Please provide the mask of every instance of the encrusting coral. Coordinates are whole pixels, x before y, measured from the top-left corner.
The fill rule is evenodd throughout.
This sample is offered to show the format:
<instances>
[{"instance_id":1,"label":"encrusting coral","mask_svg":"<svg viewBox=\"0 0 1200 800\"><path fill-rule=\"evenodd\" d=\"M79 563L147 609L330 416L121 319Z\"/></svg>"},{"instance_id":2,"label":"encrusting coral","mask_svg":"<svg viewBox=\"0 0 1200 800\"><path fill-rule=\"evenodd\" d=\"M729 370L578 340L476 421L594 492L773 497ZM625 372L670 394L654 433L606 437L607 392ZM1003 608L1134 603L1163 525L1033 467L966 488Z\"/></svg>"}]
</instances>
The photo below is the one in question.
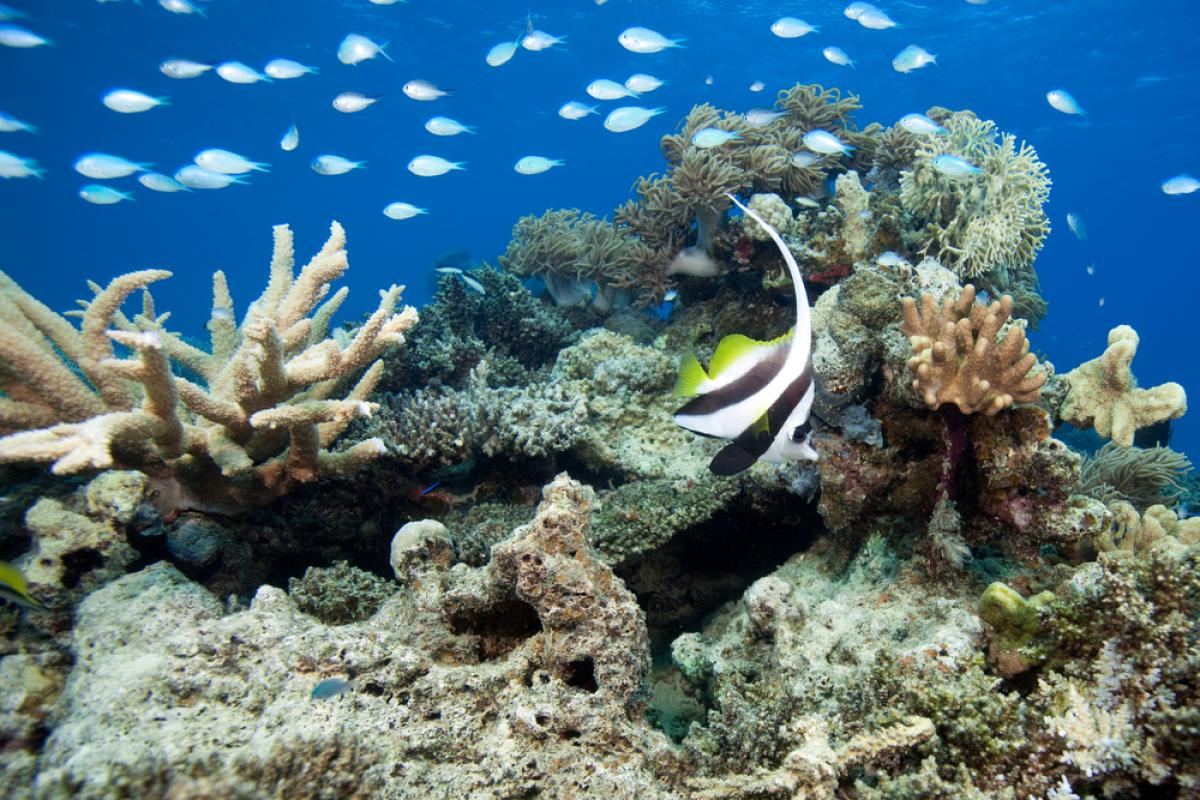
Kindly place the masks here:
<instances>
[{"instance_id":1,"label":"encrusting coral","mask_svg":"<svg viewBox=\"0 0 1200 800\"><path fill-rule=\"evenodd\" d=\"M293 484L354 468L384 452L380 441L366 440L339 451L328 449L354 418L369 414L374 406L366 401L383 369L378 356L418 320L412 307L393 313L403 287L393 286L382 292L379 307L344 346L328 336L330 319L347 295L345 287L327 298L330 284L348 268L344 229L335 221L325 246L294 276L293 238L288 226L277 226L269 283L238 327L223 272L214 273L210 352L203 351L164 329L167 314L158 315L147 286L171 274L159 269L120 275L83 307L79 330L25 292L7 276L0 276L0 387L7 396L0 410L0 427L12 434L0 440L0 462L52 461L55 474L127 466L144 471L155 481L163 509L195 507L235 510L287 491ZM130 320L121 313L121 303L136 290L143 289L143 311ZM328 399L342 383L368 368L344 399ZM172 373L172 360L201 378L202 384ZM114 342L132 351L128 357L117 358Z\"/></svg>"},{"instance_id":2,"label":"encrusting coral","mask_svg":"<svg viewBox=\"0 0 1200 800\"><path fill-rule=\"evenodd\" d=\"M1016 402L1031 402L1037 399L1046 380L1045 371L1033 371L1038 359L1029 350L1023 326L1012 324L1001 340L997 338L1011 314L1012 300L1008 295L989 305L976 304L974 286L967 285L956 300L947 297L939 308L930 294L922 294L920 310L913 298L903 298L904 322L900 329L910 337L914 353L907 366L916 374L913 385L929 408L934 409L951 402L965 414L982 413L993 415Z\"/></svg>"},{"instance_id":3,"label":"encrusting coral","mask_svg":"<svg viewBox=\"0 0 1200 800\"><path fill-rule=\"evenodd\" d=\"M1102 355L1079 366L1062 376L1069 389L1058 413L1062 419L1078 427L1092 427L1101 435L1123 446L1131 446L1137 429L1182 416L1187 410L1186 392L1178 383L1170 382L1148 389L1140 389L1129 367L1139 345L1139 337L1134 329L1125 324L1109 330L1107 347Z\"/></svg>"}]
</instances>

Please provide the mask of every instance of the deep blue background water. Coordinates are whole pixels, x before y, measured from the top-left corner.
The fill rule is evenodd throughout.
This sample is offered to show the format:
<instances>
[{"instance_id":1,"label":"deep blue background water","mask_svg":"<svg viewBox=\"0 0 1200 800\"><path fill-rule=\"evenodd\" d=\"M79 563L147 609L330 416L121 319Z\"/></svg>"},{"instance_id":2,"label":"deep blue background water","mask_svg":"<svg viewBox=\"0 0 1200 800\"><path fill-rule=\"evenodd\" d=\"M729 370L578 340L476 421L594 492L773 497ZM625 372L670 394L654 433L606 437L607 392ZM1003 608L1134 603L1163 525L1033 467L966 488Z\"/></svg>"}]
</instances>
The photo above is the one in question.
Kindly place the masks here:
<instances>
[{"instance_id":1,"label":"deep blue background water","mask_svg":"<svg viewBox=\"0 0 1200 800\"><path fill-rule=\"evenodd\" d=\"M351 296L343 315L355 316L375 305L377 289L394 282L409 284L406 301L420 305L430 297L429 268L440 253L461 248L494 263L519 215L575 206L604 215L625 200L636 177L664 168L657 144L698 101L739 110L771 104L777 91L800 81L837 86L861 95L860 126L937 105L970 109L1034 144L1055 180L1048 211L1055 227L1036 265L1051 310L1032 343L1064 370L1100 353L1110 326L1132 323L1143 340L1134 368L1142 386L1176 379L1196 397L1200 378L1194 347L1200 195L1167 197L1158 188L1163 179L1181 172L1200 174L1200 7L1189 0L1062 2L995 0L981 7L958 0L877 3L903 26L870 32L842 15L843 2L808 3L560 0L540 3L411 0L408 5L376 6L364 0L212 0L205 18L168 14L155 1L12 0L28 17L19 23L55 41L55 47L0 51L0 109L40 127L42 134L0 134L0 149L35 158L48 170L46 180L9 180L0 184L0 266L51 306L63 310L88 293L83 282L145 267L169 267L176 276L154 289L160 310L173 310L173 327L199 335L209 309L211 271L225 269L240 312L264 285L270 253L270 225L288 221L295 231L300 264L323 242L331 218L349 229ZM84 151L103 151L154 164L169 175L205 147L224 147L273 166L246 186L174 196L149 192L129 177L111 183L135 194L137 201L99 208L76 197L85 180L70 165ZM668 111L637 131L616 135L603 130L601 115L570 123L555 114L568 98L593 103L583 88L598 76L622 81L632 72L649 72L669 82L643 102ZM192 80L171 80L157 70L165 57L242 61L260 70L273 57L288 57L319 67L320 75L269 84L233 85L210 73ZM567 44L537 54L522 50L504 67L489 68L482 59L490 46L520 35L529 11L540 29L567 37ZM686 48L650 55L628 53L616 36L633 24L688 38ZM110 112L98 98L117 85L171 97L170 106L131 116ZM395 64L378 58L351 68L336 61L336 45L350 31L388 42ZM468 170L434 178L413 177L404 166L421 152L468 162ZM937 65L904 76L890 69L892 56L912 42L938 55ZM318 176L308 165L321 152L368 160L367 169L336 177ZM782 13L800 16L821 29L801 39L779 40L768 28ZM329 103L346 90L384 94L383 101L359 114L340 114ZM478 126L478 136L430 136L421 125L436 113ZM519 176L511 165L527 153L567 159L567 166L538 176ZM1043 95L1056 86L1070 90L1090 115L1082 120L1050 109ZM415 77L456 91L433 103L412 102L399 88ZM393 199L431 208L431 216L393 222L380 212ZM1186 417L1176 425L1175 447L1200 453L1200 425ZM834 67L820 53L830 43L847 50L857 68ZM293 119L301 130L301 148L282 153L277 142ZM1066 229L1066 212L1080 212L1091 236L1081 243ZM757 95L747 88L757 79L768 87Z\"/></svg>"}]
</instances>

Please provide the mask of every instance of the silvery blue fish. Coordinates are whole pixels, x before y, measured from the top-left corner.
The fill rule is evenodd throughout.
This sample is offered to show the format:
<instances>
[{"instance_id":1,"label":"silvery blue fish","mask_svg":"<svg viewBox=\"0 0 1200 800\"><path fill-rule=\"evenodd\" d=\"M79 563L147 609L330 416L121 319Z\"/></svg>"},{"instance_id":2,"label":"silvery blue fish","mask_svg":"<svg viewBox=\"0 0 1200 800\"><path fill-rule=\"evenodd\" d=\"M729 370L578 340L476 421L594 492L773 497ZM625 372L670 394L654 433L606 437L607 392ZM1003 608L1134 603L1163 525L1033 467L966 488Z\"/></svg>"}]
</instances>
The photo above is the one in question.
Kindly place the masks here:
<instances>
[{"instance_id":1,"label":"silvery blue fish","mask_svg":"<svg viewBox=\"0 0 1200 800\"><path fill-rule=\"evenodd\" d=\"M901 118L897 124L906 131L915 135L943 135L947 133L946 129L925 115L917 113L910 113Z\"/></svg>"},{"instance_id":2,"label":"silvery blue fish","mask_svg":"<svg viewBox=\"0 0 1200 800\"><path fill-rule=\"evenodd\" d=\"M908 45L892 61L893 69L904 74L931 64L937 65L936 55L931 54L920 46L914 45Z\"/></svg>"},{"instance_id":3,"label":"silvery blue fish","mask_svg":"<svg viewBox=\"0 0 1200 800\"><path fill-rule=\"evenodd\" d=\"M168 97L155 97L136 90L120 88L111 90L102 96L102 103L111 110L121 113L141 113L159 106L169 104Z\"/></svg>"},{"instance_id":4,"label":"silvery blue fish","mask_svg":"<svg viewBox=\"0 0 1200 800\"><path fill-rule=\"evenodd\" d=\"M513 58L519 46L519 40L512 42L503 42L492 47L485 56L485 61L489 66L498 67L503 65Z\"/></svg>"},{"instance_id":5,"label":"silvery blue fish","mask_svg":"<svg viewBox=\"0 0 1200 800\"><path fill-rule=\"evenodd\" d=\"M1200 187L1200 180L1188 174L1181 174L1163 181L1161 188L1164 193L1170 195L1175 195L1190 194L1196 192Z\"/></svg>"},{"instance_id":6,"label":"silvery blue fish","mask_svg":"<svg viewBox=\"0 0 1200 800\"><path fill-rule=\"evenodd\" d=\"M939 172L947 176L956 177L977 174L981 171L978 167L958 156L950 154L943 154L932 159L932 166Z\"/></svg>"},{"instance_id":7,"label":"silvery blue fish","mask_svg":"<svg viewBox=\"0 0 1200 800\"><path fill-rule=\"evenodd\" d=\"M210 148L198 152L193 160L199 166L211 171L231 175L244 174L253 171L269 171L269 164L262 162L254 162L236 153L218 148Z\"/></svg>"},{"instance_id":8,"label":"silvery blue fish","mask_svg":"<svg viewBox=\"0 0 1200 800\"><path fill-rule=\"evenodd\" d=\"M421 208L409 203L396 201L388 204L383 210L384 215L394 220L400 220L409 219L419 215L425 215L429 213L428 209Z\"/></svg>"},{"instance_id":9,"label":"silvery blue fish","mask_svg":"<svg viewBox=\"0 0 1200 800\"><path fill-rule=\"evenodd\" d=\"M285 132L280 141L280 148L285 151L293 151L299 146L299 135L298 128L294 122Z\"/></svg>"},{"instance_id":10,"label":"silvery blue fish","mask_svg":"<svg viewBox=\"0 0 1200 800\"><path fill-rule=\"evenodd\" d=\"M79 196L87 202L98 205L110 205L134 199L131 194L117 190L109 186L94 184L89 184L82 187L79 191Z\"/></svg>"},{"instance_id":11,"label":"silvery blue fish","mask_svg":"<svg viewBox=\"0 0 1200 800\"><path fill-rule=\"evenodd\" d=\"M656 90L665 84L663 81L651 75L640 73L636 73L627 78L624 84L627 89L639 93L644 93Z\"/></svg>"},{"instance_id":12,"label":"silvery blue fish","mask_svg":"<svg viewBox=\"0 0 1200 800\"><path fill-rule=\"evenodd\" d=\"M290 59L276 58L267 63L264 69L265 74L272 78L285 80L298 78L308 74L318 74L318 69Z\"/></svg>"},{"instance_id":13,"label":"silvery blue fish","mask_svg":"<svg viewBox=\"0 0 1200 800\"><path fill-rule=\"evenodd\" d=\"M272 78L257 71L243 63L235 61L228 61L217 65L216 72L221 78L228 82L238 84L251 84L259 82L273 82Z\"/></svg>"},{"instance_id":14,"label":"silvery blue fish","mask_svg":"<svg viewBox=\"0 0 1200 800\"><path fill-rule=\"evenodd\" d=\"M854 63L842 48L835 46L827 46L822 51L823 58L836 65L854 67Z\"/></svg>"},{"instance_id":15,"label":"silvery blue fish","mask_svg":"<svg viewBox=\"0 0 1200 800\"><path fill-rule=\"evenodd\" d=\"M162 62L159 68L163 75L176 79L188 79L197 77L212 69L214 65L185 59L169 59Z\"/></svg>"},{"instance_id":16,"label":"silvery blue fish","mask_svg":"<svg viewBox=\"0 0 1200 800\"><path fill-rule=\"evenodd\" d=\"M530 175L543 173L554 167L563 166L566 162L560 159L550 159L539 156L531 155L520 158L514 166L514 170L521 174Z\"/></svg>"},{"instance_id":17,"label":"silvery blue fish","mask_svg":"<svg viewBox=\"0 0 1200 800\"><path fill-rule=\"evenodd\" d=\"M182 191L189 192L193 190L168 176L157 172L146 172L138 176L137 181L146 188L156 192L171 193Z\"/></svg>"},{"instance_id":18,"label":"silvery blue fish","mask_svg":"<svg viewBox=\"0 0 1200 800\"><path fill-rule=\"evenodd\" d=\"M206 169L194 164L183 167L175 173L174 179L185 186L194 189L214 190L224 188L236 183L243 184L247 182L244 177L236 175L229 175Z\"/></svg>"},{"instance_id":19,"label":"silvery blue fish","mask_svg":"<svg viewBox=\"0 0 1200 800\"><path fill-rule=\"evenodd\" d=\"M475 127L466 125L451 118L440 116L434 116L427 121L424 126L429 133L440 136L454 136L463 133L475 133Z\"/></svg>"},{"instance_id":20,"label":"silvery blue fish","mask_svg":"<svg viewBox=\"0 0 1200 800\"><path fill-rule=\"evenodd\" d=\"M5 179L16 178L34 177L43 178L45 170L37 166L36 159L21 157L6 151L0 151L0 177Z\"/></svg>"},{"instance_id":21,"label":"silvery blue fish","mask_svg":"<svg viewBox=\"0 0 1200 800\"><path fill-rule=\"evenodd\" d=\"M452 162L440 157L431 155L420 155L411 160L407 167L409 171L416 175L424 177L440 176L454 170L465 170L465 162Z\"/></svg>"},{"instance_id":22,"label":"silvery blue fish","mask_svg":"<svg viewBox=\"0 0 1200 800\"><path fill-rule=\"evenodd\" d=\"M1073 96L1065 90L1061 89L1054 89L1047 92L1046 96L1047 100L1051 107L1065 114L1082 116L1086 117L1087 115Z\"/></svg>"},{"instance_id":23,"label":"silvery blue fish","mask_svg":"<svg viewBox=\"0 0 1200 800\"><path fill-rule=\"evenodd\" d=\"M341 175L356 169L364 168L366 161L353 161L337 155L324 154L315 158L310 165L313 170L319 174L327 176Z\"/></svg>"},{"instance_id":24,"label":"silvery blue fish","mask_svg":"<svg viewBox=\"0 0 1200 800\"><path fill-rule=\"evenodd\" d=\"M49 40L19 25L0 25L0 45L21 49L30 48L51 44Z\"/></svg>"},{"instance_id":25,"label":"silvery blue fish","mask_svg":"<svg viewBox=\"0 0 1200 800\"><path fill-rule=\"evenodd\" d=\"M773 23L770 28L771 32L778 37L783 38L798 38L819 30L805 21L794 17L786 16L780 18Z\"/></svg>"},{"instance_id":26,"label":"silvery blue fish","mask_svg":"<svg viewBox=\"0 0 1200 800\"><path fill-rule=\"evenodd\" d=\"M598 106L590 106L573 100L565 103L559 108L558 115L563 118L570 120L579 120L589 115L598 113Z\"/></svg>"},{"instance_id":27,"label":"silvery blue fish","mask_svg":"<svg viewBox=\"0 0 1200 800\"><path fill-rule=\"evenodd\" d=\"M77 159L73 165L75 170L86 177L99 180L106 180L124 177L139 171L144 171L154 165L146 162L133 162L122 157L103 153L87 153Z\"/></svg>"},{"instance_id":28,"label":"silvery blue fish","mask_svg":"<svg viewBox=\"0 0 1200 800\"><path fill-rule=\"evenodd\" d=\"M386 52L387 43L380 45L363 35L351 33L344 38L338 47L337 56L341 63L349 65L356 65L364 61L369 60L381 55L389 61L393 60Z\"/></svg>"},{"instance_id":29,"label":"silvery blue fish","mask_svg":"<svg viewBox=\"0 0 1200 800\"><path fill-rule=\"evenodd\" d=\"M665 49L681 47L684 38L669 39L656 31L642 27L629 27L618 36L619 43L626 49L635 53L646 54L660 52Z\"/></svg>"},{"instance_id":30,"label":"silvery blue fish","mask_svg":"<svg viewBox=\"0 0 1200 800\"><path fill-rule=\"evenodd\" d=\"M707 127L696 132L691 138L691 143L698 148L707 149L718 147L732 141L739 141L743 138L736 132L723 130L713 127Z\"/></svg>"},{"instance_id":31,"label":"silvery blue fish","mask_svg":"<svg viewBox=\"0 0 1200 800\"><path fill-rule=\"evenodd\" d=\"M626 106L617 108L608 114L603 123L605 129L614 132L625 132L633 130L643 125L655 116L664 113L666 109L662 107L652 109L636 106Z\"/></svg>"},{"instance_id":32,"label":"silvery blue fish","mask_svg":"<svg viewBox=\"0 0 1200 800\"><path fill-rule=\"evenodd\" d=\"M565 43L567 37L557 37L543 31L537 30L531 30L521 39L521 46L530 51L536 52L545 50L557 44Z\"/></svg>"},{"instance_id":33,"label":"silvery blue fish","mask_svg":"<svg viewBox=\"0 0 1200 800\"><path fill-rule=\"evenodd\" d=\"M607 79L598 79L591 82L586 88L587 93L592 97L599 100L613 100L628 97L640 97L640 93L632 90L617 82Z\"/></svg>"},{"instance_id":34,"label":"silvery blue fish","mask_svg":"<svg viewBox=\"0 0 1200 800\"><path fill-rule=\"evenodd\" d=\"M828 155L838 153L848 156L854 148L844 143L833 133L820 129L815 129L806 133L802 139L805 146L817 153Z\"/></svg>"}]
</instances>

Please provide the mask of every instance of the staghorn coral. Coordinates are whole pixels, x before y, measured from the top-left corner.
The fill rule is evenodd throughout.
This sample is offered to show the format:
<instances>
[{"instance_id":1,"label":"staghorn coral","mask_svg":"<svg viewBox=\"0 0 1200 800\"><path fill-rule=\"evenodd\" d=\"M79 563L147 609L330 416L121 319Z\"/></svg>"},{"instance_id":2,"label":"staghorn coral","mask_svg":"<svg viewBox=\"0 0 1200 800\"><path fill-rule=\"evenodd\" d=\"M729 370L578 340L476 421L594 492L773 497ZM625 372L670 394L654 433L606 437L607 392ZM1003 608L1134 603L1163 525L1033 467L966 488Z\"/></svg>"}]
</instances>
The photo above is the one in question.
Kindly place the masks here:
<instances>
[{"instance_id":1,"label":"staghorn coral","mask_svg":"<svg viewBox=\"0 0 1200 800\"><path fill-rule=\"evenodd\" d=\"M1140 389L1129 367L1140 343L1135 329L1125 324L1109 330L1107 347L1102 355L1077 367L1061 377L1069 388L1057 415L1076 427L1092 427L1101 435L1125 447L1131 447L1136 429L1182 416L1187 410L1186 394L1182 386L1171 381L1149 389Z\"/></svg>"},{"instance_id":2,"label":"staghorn coral","mask_svg":"<svg viewBox=\"0 0 1200 800\"><path fill-rule=\"evenodd\" d=\"M922 294L920 310L913 298L903 298L904 322L900 329L911 339L914 355L907 364L916 377L912 384L931 410L951 402L965 414L982 413L993 415L1016 402L1032 402L1037 399L1046 380L1045 371L1035 371L1037 358L1029 352L1023 326L1011 324L1001 340L998 336L1011 314L1012 298L1006 296L988 306L976 303L974 286L966 285L956 301L948 297L939 308L930 294Z\"/></svg>"},{"instance_id":3,"label":"staghorn coral","mask_svg":"<svg viewBox=\"0 0 1200 800\"><path fill-rule=\"evenodd\" d=\"M1191 463L1187 456L1162 446L1152 448L1124 447L1110 441L1092 456L1085 458L1082 464L1078 492L1105 502L1126 501L1142 510L1154 505L1173 505L1183 490L1179 481L1191 468Z\"/></svg>"},{"instance_id":4,"label":"staghorn coral","mask_svg":"<svg viewBox=\"0 0 1200 800\"><path fill-rule=\"evenodd\" d=\"M328 242L298 274L294 274L292 235L287 226L277 226L268 286L238 327L223 272L215 273L210 352L205 352L166 330L146 286L170 274L153 269L118 277L84 306L78 330L20 289L9 277L0 277L4 311L0 334L4 355L2 388L7 396L5 428L27 428L0 440L0 462L48 461L57 475L124 465L145 471L157 481L164 508L201 507L237 510L324 474L351 470L383 452L379 441L363 441L339 452L328 449L355 417L369 414L374 407L366 401L383 369L377 358L387 346L398 344L418 317L411 307L393 313L403 287L394 286L382 292L379 307L344 346L327 336L330 319L348 293L344 287L326 300L330 284L347 270L344 229L334 221ZM120 312L122 302L137 289L143 289L143 311L131 320ZM367 368L343 400L328 399L340 384ZM202 384L172 374L172 360L200 377ZM113 342L132 350L130 357L116 358Z\"/></svg>"},{"instance_id":5,"label":"staghorn coral","mask_svg":"<svg viewBox=\"0 0 1200 800\"><path fill-rule=\"evenodd\" d=\"M1038 159L1036 151L1025 142L1017 149L1015 136L998 131L994 122L979 119L967 110L946 115L940 120L948 135L924 137L910 168L901 172L900 196L908 221L910 246L914 251L934 256L965 279L998 270L1018 271L1029 268L1049 232L1049 222L1043 210L1051 185L1045 165ZM980 169L978 174L959 177L944 176L933 167L933 159L944 154L957 155Z\"/></svg>"}]
</instances>

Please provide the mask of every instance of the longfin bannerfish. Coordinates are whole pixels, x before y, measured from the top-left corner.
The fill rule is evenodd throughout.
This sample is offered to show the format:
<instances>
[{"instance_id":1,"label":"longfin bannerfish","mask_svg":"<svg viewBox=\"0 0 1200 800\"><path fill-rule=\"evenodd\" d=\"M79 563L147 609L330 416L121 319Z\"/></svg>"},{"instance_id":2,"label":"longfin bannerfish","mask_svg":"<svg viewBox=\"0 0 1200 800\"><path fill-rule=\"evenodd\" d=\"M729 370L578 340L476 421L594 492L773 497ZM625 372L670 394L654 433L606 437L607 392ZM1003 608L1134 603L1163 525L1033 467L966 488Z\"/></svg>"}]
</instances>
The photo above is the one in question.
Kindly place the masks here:
<instances>
[{"instance_id":1,"label":"longfin bannerfish","mask_svg":"<svg viewBox=\"0 0 1200 800\"><path fill-rule=\"evenodd\" d=\"M793 329L779 338L763 342L736 333L723 338L715 350L707 372L692 355L684 359L675 393L694 397L675 414L676 424L702 435L732 440L713 460L709 467L715 474L730 475L742 471L760 459L776 462L799 459L815 460L818 456L809 443L808 417L815 391L811 354L811 315L800 270L776 230L730 195L732 201L770 234L786 262L793 284L796 307L796 323Z\"/></svg>"}]
</instances>

